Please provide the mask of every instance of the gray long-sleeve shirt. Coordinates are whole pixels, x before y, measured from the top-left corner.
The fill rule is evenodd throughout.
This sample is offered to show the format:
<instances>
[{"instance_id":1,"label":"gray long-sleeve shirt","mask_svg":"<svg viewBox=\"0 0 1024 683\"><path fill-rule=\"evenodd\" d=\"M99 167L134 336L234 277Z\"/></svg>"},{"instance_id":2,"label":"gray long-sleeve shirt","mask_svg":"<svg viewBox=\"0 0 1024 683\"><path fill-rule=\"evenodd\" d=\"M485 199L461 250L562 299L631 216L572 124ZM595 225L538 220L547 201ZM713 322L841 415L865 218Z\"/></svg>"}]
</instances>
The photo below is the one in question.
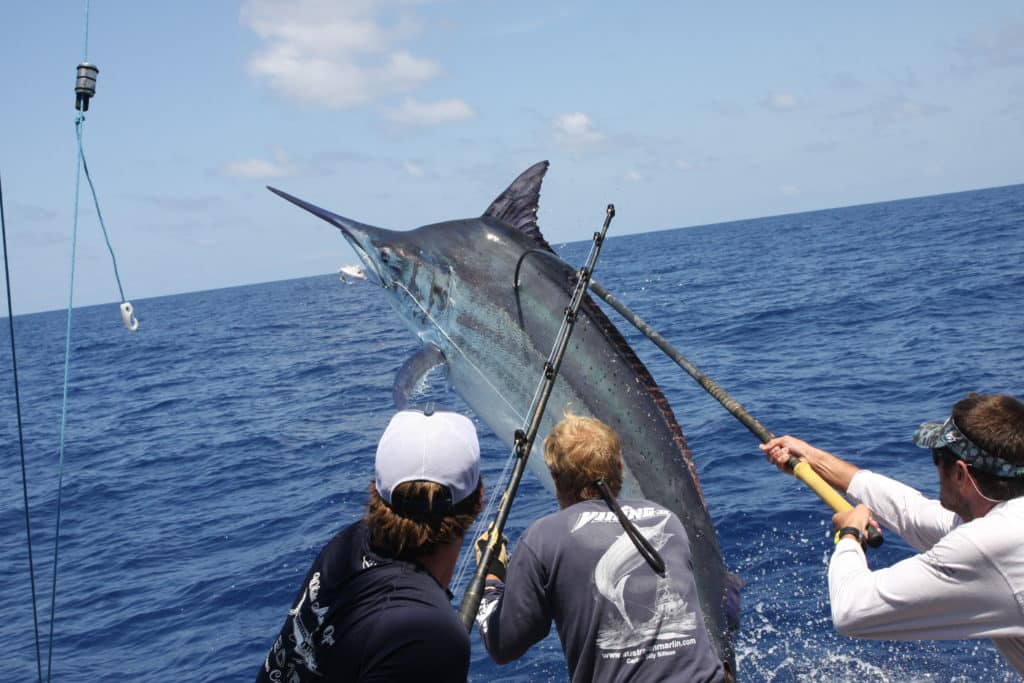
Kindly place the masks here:
<instances>
[{"instance_id":1,"label":"gray long-sleeve shirt","mask_svg":"<svg viewBox=\"0 0 1024 683\"><path fill-rule=\"evenodd\" d=\"M477 619L484 644L494 660L503 664L521 656L529 647L546 636L554 619L573 681L639 681L676 680L713 683L724 680L724 670L715 653L705 627L692 572L688 536L676 515L649 500L620 500L624 511L663 556L668 571L660 578L643 559L608 506L600 500L584 501L542 518L529 527L516 546L507 571L507 583L489 582Z\"/></svg>"}]
</instances>

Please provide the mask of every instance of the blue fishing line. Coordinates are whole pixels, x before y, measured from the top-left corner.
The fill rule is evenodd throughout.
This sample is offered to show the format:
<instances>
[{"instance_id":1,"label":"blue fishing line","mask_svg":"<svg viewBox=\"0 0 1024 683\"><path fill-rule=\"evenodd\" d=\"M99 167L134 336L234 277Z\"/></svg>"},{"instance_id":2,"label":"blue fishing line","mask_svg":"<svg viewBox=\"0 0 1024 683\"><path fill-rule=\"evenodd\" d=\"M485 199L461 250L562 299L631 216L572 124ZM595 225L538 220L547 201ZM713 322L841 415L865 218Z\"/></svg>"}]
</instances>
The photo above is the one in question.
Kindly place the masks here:
<instances>
[{"instance_id":1,"label":"blue fishing line","mask_svg":"<svg viewBox=\"0 0 1024 683\"><path fill-rule=\"evenodd\" d=\"M78 224L78 211L80 192L80 180L82 168L81 127L84 117L80 112L76 118L77 137L79 141L76 163L76 179L74 195L74 203L69 292L67 314L64 369L59 444L58 474L53 565L48 643L47 682L51 681L54 627L56 618L56 598L58 569L62 490L68 393L71 350L71 335Z\"/></svg>"},{"instance_id":2,"label":"blue fishing line","mask_svg":"<svg viewBox=\"0 0 1024 683\"><path fill-rule=\"evenodd\" d=\"M89 172L84 152L82 141L82 129L81 122L85 119L81 113L76 121L76 128L81 166L84 171L90 188L98 218L101 227L105 242L111 257L116 281L120 296L122 302L126 300L120 278L115 254L111 244L102 214L100 208L95 188Z\"/></svg>"}]
</instances>

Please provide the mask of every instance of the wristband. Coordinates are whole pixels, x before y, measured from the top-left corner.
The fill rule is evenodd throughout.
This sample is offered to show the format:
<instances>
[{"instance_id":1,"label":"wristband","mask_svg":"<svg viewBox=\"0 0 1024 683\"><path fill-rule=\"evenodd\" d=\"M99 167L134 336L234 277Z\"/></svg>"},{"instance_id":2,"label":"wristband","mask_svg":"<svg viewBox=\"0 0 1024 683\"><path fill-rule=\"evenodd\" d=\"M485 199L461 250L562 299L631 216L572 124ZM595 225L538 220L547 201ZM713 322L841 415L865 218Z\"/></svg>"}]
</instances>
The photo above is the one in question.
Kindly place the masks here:
<instances>
[{"instance_id":1,"label":"wristband","mask_svg":"<svg viewBox=\"0 0 1024 683\"><path fill-rule=\"evenodd\" d=\"M834 543L838 544L842 537L848 535L852 536L863 546L865 540L863 532L858 528L846 526L836 531Z\"/></svg>"}]
</instances>

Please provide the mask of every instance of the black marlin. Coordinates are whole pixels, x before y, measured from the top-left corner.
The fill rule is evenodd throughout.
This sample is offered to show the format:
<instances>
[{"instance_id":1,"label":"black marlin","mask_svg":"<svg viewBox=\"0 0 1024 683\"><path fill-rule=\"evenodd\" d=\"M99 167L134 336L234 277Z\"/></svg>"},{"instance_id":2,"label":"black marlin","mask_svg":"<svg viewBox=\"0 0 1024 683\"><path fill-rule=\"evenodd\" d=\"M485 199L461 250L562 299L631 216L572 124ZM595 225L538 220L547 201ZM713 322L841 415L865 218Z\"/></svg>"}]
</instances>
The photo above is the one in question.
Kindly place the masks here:
<instances>
[{"instance_id":1,"label":"black marlin","mask_svg":"<svg viewBox=\"0 0 1024 683\"><path fill-rule=\"evenodd\" d=\"M541 182L549 164L545 160L527 169L477 218L443 222L407 231L393 231L362 224L325 210L272 187L268 189L338 227L363 262L367 276L385 290L391 304L423 344L396 375L394 397L400 407L425 373L443 364L451 386L496 435L511 447L515 431L521 428L560 325L575 282L575 269L556 256L536 223ZM736 579L726 569L685 438L660 388L618 330L595 303L586 296L558 376L537 438L540 442L560 417L562 405L602 420L619 433L626 465L622 496L650 498L677 513L689 534L696 580L708 630L721 658L735 671L730 626L736 623ZM553 483L541 457L530 459L531 471L553 492ZM517 268L520 286L513 286Z\"/></svg>"}]
</instances>

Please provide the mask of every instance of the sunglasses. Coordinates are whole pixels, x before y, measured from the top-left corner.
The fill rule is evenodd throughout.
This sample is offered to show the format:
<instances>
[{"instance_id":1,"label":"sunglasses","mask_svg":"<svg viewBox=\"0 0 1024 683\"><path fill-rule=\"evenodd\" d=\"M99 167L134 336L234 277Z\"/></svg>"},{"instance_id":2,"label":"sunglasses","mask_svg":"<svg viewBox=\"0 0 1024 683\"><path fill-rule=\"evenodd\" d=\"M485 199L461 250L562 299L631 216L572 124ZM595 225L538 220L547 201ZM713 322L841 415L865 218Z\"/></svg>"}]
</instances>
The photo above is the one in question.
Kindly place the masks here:
<instances>
[{"instance_id":1,"label":"sunglasses","mask_svg":"<svg viewBox=\"0 0 1024 683\"><path fill-rule=\"evenodd\" d=\"M934 466L939 466L941 462L944 465L949 465L961 459L950 449L944 447L940 448L935 448L931 449Z\"/></svg>"}]
</instances>

